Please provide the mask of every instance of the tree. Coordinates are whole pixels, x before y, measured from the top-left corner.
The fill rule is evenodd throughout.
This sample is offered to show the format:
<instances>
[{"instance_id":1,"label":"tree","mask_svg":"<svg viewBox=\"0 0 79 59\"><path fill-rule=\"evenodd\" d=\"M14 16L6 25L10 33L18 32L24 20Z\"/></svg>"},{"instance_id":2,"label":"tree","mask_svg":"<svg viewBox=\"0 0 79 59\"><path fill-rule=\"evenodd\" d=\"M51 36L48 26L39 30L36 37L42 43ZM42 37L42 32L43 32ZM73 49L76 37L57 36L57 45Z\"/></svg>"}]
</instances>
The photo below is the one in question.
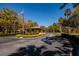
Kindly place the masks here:
<instances>
[{"instance_id":1,"label":"tree","mask_svg":"<svg viewBox=\"0 0 79 59\"><path fill-rule=\"evenodd\" d=\"M68 25L67 22L68 24L67 20L63 19L65 18L60 17L58 21L61 26L67 26Z\"/></svg>"},{"instance_id":2,"label":"tree","mask_svg":"<svg viewBox=\"0 0 79 59\"><path fill-rule=\"evenodd\" d=\"M3 24L0 26L3 26L2 30L6 33L12 33L10 32L16 33L17 28L18 24L18 15L16 11L8 9L9 8L4 8L0 10L0 21L1 19Z\"/></svg>"},{"instance_id":3,"label":"tree","mask_svg":"<svg viewBox=\"0 0 79 59\"><path fill-rule=\"evenodd\" d=\"M60 28L58 24L57 23L53 23L55 24L48 26L48 30L51 32L59 32Z\"/></svg>"},{"instance_id":4,"label":"tree","mask_svg":"<svg viewBox=\"0 0 79 59\"><path fill-rule=\"evenodd\" d=\"M70 8L66 9L64 14L66 17L67 20L70 16L71 14L72 13L70 9L68 9Z\"/></svg>"},{"instance_id":5,"label":"tree","mask_svg":"<svg viewBox=\"0 0 79 59\"><path fill-rule=\"evenodd\" d=\"M33 22L32 20L28 20L27 23L27 25L29 28L34 27L38 27L39 26L37 22Z\"/></svg>"},{"instance_id":6,"label":"tree","mask_svg":"<svg viewBox=\"0 0 79 59\"><path fill-rule=\"evenodd\" d=\"M65 14L65 16L67 16L66 20L67 19L66 21L68 22L66 22L68 27L71 27L76 29L77 28L78 30L79 26L79 3L72 3L72 4L74 11L72 13L71 11L68 7L68 9L66 9ZM59 8L62 9L68 4L64 4Z\"/></svg>"},{"instance_id":7,"label":"tree","mask_svg":"<svg viewBox=\"0 0 79 59\"><path fill-rule=\"evenodd\" d=\"M53 32L53 27L54 26L50 25L48 27L48 32Z\"/></svg>"},{"instance_id":8,"label":"tree","mask_svg":"<svg viewBox=\"0 0 79 59\"><path fill-rule=\"evenodd\" d=\"M33 26L38 27L39 26L37 22L33 22Z\"/></svg>"},{"instance_id":9,"label":"tree","mask_svg":"<svg viewBox=\"0 0 79 59\"><path fill-rule=\"evenodd\" d=\"M59 32L60 29L58 28L60 28L58 24L56 23L54 23L52 27L54 32Z\"/></svg>"},{"instance_id":10,"label":"tree","mask_svg":"<svg viewBox=\"0 0 79 59\"><path fill-rule=\"evenodd\" d=\"M74 8L79 5L79 3L71 3L73 7ZM69 4L67 3L63 3L62 7L61 5L60 8L61 9L62 9L67 5Z\"/></svg>"},{"instance_id":11,"label":"tree","mask_svg":"<svg viewBox=\"0 0 79 59\"><path fill-rule=\"evenodd\" d=\"M42 31L43 32L47 32L47 28L44 26L40 26L40 27Z\"/></svg>"}]
</instances>

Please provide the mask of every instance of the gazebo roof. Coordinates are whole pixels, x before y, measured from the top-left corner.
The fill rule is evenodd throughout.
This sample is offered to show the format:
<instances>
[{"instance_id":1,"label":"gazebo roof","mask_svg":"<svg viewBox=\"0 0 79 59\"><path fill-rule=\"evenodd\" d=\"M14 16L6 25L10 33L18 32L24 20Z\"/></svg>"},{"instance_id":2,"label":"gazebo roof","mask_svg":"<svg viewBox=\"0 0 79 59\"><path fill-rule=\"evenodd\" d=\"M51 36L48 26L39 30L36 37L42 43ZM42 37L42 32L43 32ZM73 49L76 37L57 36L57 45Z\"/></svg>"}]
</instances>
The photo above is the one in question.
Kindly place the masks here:
<instances>
[{"instance_id":1,"label":"gazebo roof","mask_svg":"<svg viewBox=\"0 0 79 59\"><path fill-rule=\"evenodd\" d=\"M40 26L35 26L37 27L30 27L33 28L40 28Z\"/></svg>"},{"instance_id":2,"label":"gazebo roof","mask_svg":"<svg viewBox=\"0 0 79 59\"><path fill-rule=\"evenodd\" d=\"M39 27L32 27L30 28L26 28L29 29L42 29Z\"/></svg>"}]
</instances>

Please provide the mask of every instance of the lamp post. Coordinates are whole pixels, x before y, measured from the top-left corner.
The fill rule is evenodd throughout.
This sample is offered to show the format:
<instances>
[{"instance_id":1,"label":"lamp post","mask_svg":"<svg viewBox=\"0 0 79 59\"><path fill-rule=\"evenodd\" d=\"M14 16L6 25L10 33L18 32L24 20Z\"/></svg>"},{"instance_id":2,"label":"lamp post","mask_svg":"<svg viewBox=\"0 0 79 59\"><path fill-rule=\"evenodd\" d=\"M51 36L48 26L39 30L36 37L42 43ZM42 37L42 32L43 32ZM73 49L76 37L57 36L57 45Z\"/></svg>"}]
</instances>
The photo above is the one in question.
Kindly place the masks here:
<instances>
[{"instance_id":1,"label":"lamp post","mask_svg":"<svg viewBox=\"0 0 79 59\"><path fill-rule=\"evenodd\" d=\"M24 35L25 26L24 21L24 11L23 10L19 13L22 15L23 19L22 30Z\"/></svg>"}]
</instances>

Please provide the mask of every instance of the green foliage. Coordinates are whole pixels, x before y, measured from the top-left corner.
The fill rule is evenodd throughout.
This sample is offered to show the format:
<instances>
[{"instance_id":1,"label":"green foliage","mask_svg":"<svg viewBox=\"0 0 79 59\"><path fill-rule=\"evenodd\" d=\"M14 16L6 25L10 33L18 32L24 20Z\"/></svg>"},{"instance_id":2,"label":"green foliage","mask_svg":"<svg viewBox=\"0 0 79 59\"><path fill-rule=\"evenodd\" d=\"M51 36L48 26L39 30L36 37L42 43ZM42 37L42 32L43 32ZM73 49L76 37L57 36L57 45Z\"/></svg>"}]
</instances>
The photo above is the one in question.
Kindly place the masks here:
<instances>
[{"instance_id":1,"label":"green foliage","mask_svg":"<svg viewBox=\"0 0 79 59\"><path fill-rule=\"evenodd\" d=\"M54 31L52 32L59 31L60 28L58 24L54 23L53 25L48 26L49 31Z\"/></svg>"},{"instance_id":2,"label":"green foliage","mask_svg":"<svg viewBox=\"0 0 79 59\"><path fill-rule=\"evenodd\" d=\"M74 12L79 16L79 5L74 8Z\"/></svg>"},{"instance_id":3,"label":"green foliage","mask_svg":"<svg viewBox=\"0 0 79 59\"><path fill-rule=\"evenodd\" d=\"M64 15L67 16L68 16L72 13L71 10L72 9L67 8L65 11Z\"/></svg>"},{"instance_id":4,"label":"green foliage","mask_svg":"<svg viewBox=\"0 0 79 59\"><path fill-rule=\"evenodd\" d=\"M28 20L27 22L27 26L28 28L35 27L39 26L37 22L33 22L32 20Z\"/></svg>"},{"instance_id":5,"label":"green foliage","mask_svg":"<svg viewBox=\"0 0 79 59\"><path fill-rule=\"evenodd\" d=\"M17 33L17 29L18 30L23 33L25 29L25 28L29 28L34 27L39 25L37 23L32 21L33 20L28 20L27 23L26 23L21 15L17 15L19 14L14 10L8 9L9 8L4 8L0 10L0 32L4 32L2 33L7 34L11 33L16 34Z\"/></svg>"},{"instance_id":6,"label":"green foliage","mask_svg":"<svg viewBox=\"0 0 79 59\"><path fill-rule=\"evenodd\" d=\"M3 34L14 32L14 34L17 28L18 24L17 20L18 22L18 15L16 11L8 9L9 8L4 8L0 10L0 29L1 27L0 31L1 30L6 33Z\"/></svg>"},{"instance_id":7,"label":"green foliage","mask_svg":"<svg viewBox=\"0 0 79 59\"><path fill-rule=\"evenodd\" d=\"M44 34L39 34L27 35L17 34L16 37L21 38L19 37L28 38L33 38L42 36Z\"/></svg>"},{"instance_id":8,"label":"green foliage","mask_svg":"<svg viewBox=\"0 0 79 59\"><path fill-rule=\"evenodd\" d=\"M75 28L79 28L79 4L77 3L72 4L73 8L74 6L74 11L72 13L71 9L67 8L65 11L64 15L66 18L65 17L63 21L62 17L59 21L60 24L64 26Z\"/></svg>"},{"instance_id":9,"label":"green foliage","mask_svg":"<svg viewBox=\"0 0 79 59\"><path fill-rule=\"evenodd\" d=\"M26 21L29 23L30 23L34 22L31 20Z\"/></svg>"},{"instance_id":10,"label":"green foliage","mask_svg":"<svg viewBox=\"0 0 79 59\"><path fill-rule=\"evenodd\" d=\"M59 24L58 26L55 22L52 27L54 31L55 30L59 30L60 26L59 28Z\"/></svg>"},{"instance_id":11,"label":"green foliage","mask_svg":"<svg viewBox=\"0 0 79 59\"><path fill-rule=\"evenodd\" d=\"M61 17L60 17L58 21L59 21L59 23L63 24L65 21L65 19Z\"/></svg>"}]
</instances>

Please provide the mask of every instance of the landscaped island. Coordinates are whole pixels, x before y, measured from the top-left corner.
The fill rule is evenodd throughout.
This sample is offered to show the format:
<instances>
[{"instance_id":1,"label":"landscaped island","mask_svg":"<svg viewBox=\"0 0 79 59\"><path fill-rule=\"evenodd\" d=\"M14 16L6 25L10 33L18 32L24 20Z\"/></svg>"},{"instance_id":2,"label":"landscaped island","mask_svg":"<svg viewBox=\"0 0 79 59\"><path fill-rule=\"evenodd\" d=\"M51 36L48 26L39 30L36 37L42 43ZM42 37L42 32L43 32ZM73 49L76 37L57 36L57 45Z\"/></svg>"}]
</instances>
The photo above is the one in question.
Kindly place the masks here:
<instances>
[{"instance_id":1,"label":"landscaped island","mask_svg":"<svg viewBox=\"0 0 79 59\"><path fill-rule=\"evenodd\" d=\"M45 34L17 34L16 37L19 38L35 38L38 37L36 38L43 36Z\"/></svg>"}]
</instances>

